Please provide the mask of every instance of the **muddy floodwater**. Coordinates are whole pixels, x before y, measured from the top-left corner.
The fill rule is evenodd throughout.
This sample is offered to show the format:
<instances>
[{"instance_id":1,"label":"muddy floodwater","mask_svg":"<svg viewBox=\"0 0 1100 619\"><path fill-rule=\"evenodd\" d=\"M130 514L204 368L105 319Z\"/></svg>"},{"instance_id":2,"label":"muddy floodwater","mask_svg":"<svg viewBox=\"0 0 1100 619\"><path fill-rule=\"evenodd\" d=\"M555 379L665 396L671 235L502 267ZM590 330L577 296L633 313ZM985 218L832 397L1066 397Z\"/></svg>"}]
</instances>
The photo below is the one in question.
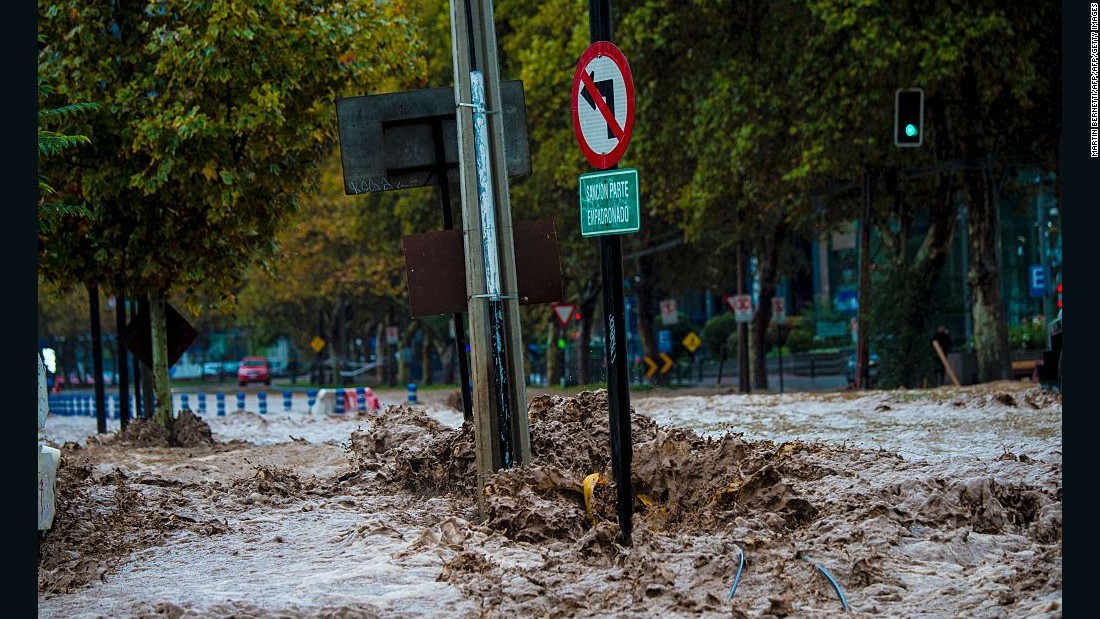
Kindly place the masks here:
<instances>
[{"instance_id":1,"label":"muddy floodwater","mask_svg":"<svg viewBox=\"0 0 1100 619\"><path fill-rule=\"evenodd\" d=\"M605 391L528 394L532 462L490 474L478 501L473 431L445 393L424 391L421 403L400 402L394 393L380 413L333 415L240 412L200 417L183 410L170 431L141 420L96 436L94 418L49 417L38 441L62 449L56 518L39 543L38 618L294 618L699 617L1049 618L1062 617L1062 395L1025 381L920 390L769 394L674 390L631 393L631 541L621 543Z\"/></svg>"}]
</instances>

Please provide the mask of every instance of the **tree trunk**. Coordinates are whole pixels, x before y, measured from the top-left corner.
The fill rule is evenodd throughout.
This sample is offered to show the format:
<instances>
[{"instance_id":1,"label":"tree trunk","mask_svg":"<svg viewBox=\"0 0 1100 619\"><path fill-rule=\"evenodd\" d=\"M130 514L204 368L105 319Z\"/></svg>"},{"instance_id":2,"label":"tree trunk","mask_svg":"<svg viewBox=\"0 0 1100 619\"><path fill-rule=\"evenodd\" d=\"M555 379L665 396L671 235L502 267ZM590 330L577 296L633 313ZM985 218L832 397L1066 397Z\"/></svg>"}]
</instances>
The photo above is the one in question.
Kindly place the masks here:
<instances>
[{"instance_id":1,"label":"tree trunk","mask_svg":"<svg viewBox=\"0 0 1100 619\"><path fill-rule=\"evenodd\" d=\"M970 246L970 260L968 280L973 292L972 313L974 324L974 340L977 357L978 381L983 382L1011 379L1011 370L1006 319L1001 299L997 239L999 220L993 192L990 170L973 170L966 173L970 202L968 213L968 227Z\"/></svg>"},{"instance_id":2,"label":"tree trunk","mask_svg":"<svg viewBox=\"0 0 1100 619\"><path fill-rule=\"evenodd\" d=\"M749 349L750 344L749 323L738 323L737 327L738 361L738 390L742 393L751 393ZM744 242L739 241L736 246L737 290L738 294L745 294L749 284L749 279L747 275L747 261L744 257Z\"/></svg>"},{"instance_id":3,"label":"tree trunk","mask_svg":"<svg viewBox=\"0 0 1100 619\"><path fill-rule=\"evenodd\" d=\"M560 383L562 377L563 357L563 351L557 346L557 341L560 336L560 328L556 321L556 317L552 317L547 324L546 355L546 380L548 385L555 385Z\"/></svg>"},{"instance_id":4,"label":"tree trunk","mask_svg":"<svg viewBox=\"0 0 1100 619\"><path fill-rule=\"evenodd\" d=\"M160 424L169 428L173 419L173 411L171 391L168 373L169 365L165 300L163 292L149 295L151 342L153 366L152 370L154 395L154 419Z\"/></svg>"},{"instance_id":5,"label":"tree trunk","mask_svg":"<svg viewBox=\"0 0 1100 619\"><path fill-rule=\"evenodd\" d=\"M98 433L107 433L105 393L103 379L102 337L99 301L99 290L96 284L85 284L89 300L93 372L94 398Z\"/></svg>"},{"instance_id":6,"label":"tree trunk","mask_svg":"<svg viewBox=\"0 0 1100 619\"><path fill-rule=\"evenodd\" d=\"M116 340L117 360L116 365L118 372L117 392L119 400L120 426L122 430L126 430L131 418L131 411L129 399L129 388L128 351L122 343L122 336L126 328L126 311L127 301L125 295L119 294L115 308L116 328Z\"/></svg>"},{"instance_id":7,"label":"tree trunk","mask_svg":"<svg viewBox=\"0 0 1100 619\"><path fill-rule=\"evenodd\" d=\"M638 257L638 270L639 280L635 281L634 289L638 298L638 326L644 357L655 361L659 359L657 350L656 331L654 321L655 314L654 285L656 279L654 260L650 254ZM650 379L653 386L661 386L664 381L664 375L656 371Z\"/></svg>"},{"instance_id":8,"label":"tree trunk","mask_svg":"<svg viewBox=\"0 0 1100 619\"><path fill-rule=\"evenodd\" d=\"M777 288L779 252L780 245L786 242L787 228L784 209L780 209L777 222L770 234L766 235L761 260L759 305L753 318L752 348L754 352L753 386L757 389L768 389L767 356L767 335L772 316L772 301L776 294Z\"/></svg>"},{"instance_id":9,"label":"tree trunk","mask_svg":"<svg viewBox=\"0 0 1100 619\"><path fill-rule=\"evenodd\" d=\"M420 329L422 335L421 348L421 367L422 365L420 385L428 385L432 384L431 359L431 345L432 337L430 329L425 328L421 324ZM413 324L419 324L418 320Z\"/></svg>"},{"instance_id":10,"label":"tree trunk","mask_svg":"<svg viewBox=\"0 0 1100 619\"><path fill-rule=\"evenodd\" d=\"M981 121L977 119L962 141L967 164L964 179L969 199L968 212L969 267L967 278L972 290L972 313L974 324L974 341L977 358L978 380L982 382L1011 379L1011 371L1007 327L1000 289L998 239L1000 224L997 193L994 186L989 153L983 142L984 133ZM964 73L962 87L963 111L967 118L980 119L984 116L973 69L969 66Z\"/></svg>"},{"instance_id":11,"label":"tree trunk","mask_svg":"<svg viewBox=\"0 0 1100 619\"><path fill-rule=\"evenodd\" d=\"M579 326L579 336L576 348L578 363L578 373L577 380L579 385L586 385L591 383L589 353L593 321L597 302L600 297L601 286L599 281L594 277L586 281L585 288L580 297L578 306L581 314L581 320Z\"/></svg>"},{"instance_id":12,"label":"tree trunk","mask_svg":"<svg viewBox=\"0 0 1100 619\"><path fill-rule=\"evenodd\" d=\"M381 385L385 384L385 372L387 365L385 337L385 325L381 322L376 325L375 334L375 360L378 364L375 370L377 384Z\"/></svg>"}]
</instances>

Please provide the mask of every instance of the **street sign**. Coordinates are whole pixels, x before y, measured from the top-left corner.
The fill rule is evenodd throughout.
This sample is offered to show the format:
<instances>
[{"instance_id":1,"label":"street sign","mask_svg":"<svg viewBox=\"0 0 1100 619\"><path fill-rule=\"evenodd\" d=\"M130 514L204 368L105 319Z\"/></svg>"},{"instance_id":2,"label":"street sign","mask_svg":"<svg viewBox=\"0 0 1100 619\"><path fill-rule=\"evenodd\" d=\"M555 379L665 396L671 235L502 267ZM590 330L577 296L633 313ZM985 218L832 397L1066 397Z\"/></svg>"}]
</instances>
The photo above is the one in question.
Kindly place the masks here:
<instances>
[{"instance_id":1,"label":"street sign","mask_svg":"<svg viewBox=\"0 0 1100 619\"><path fill-rule=\"evenodd\" d=\"M406 235L403 239L411 314L413 318L431 315L466 312L469 299L466 286L463 230L453 229ZM555 225L551 220L537 221L517 221L512 224L518 301L520 305L549 303L563 298L560 253Z\"/></svg>"},{"instance_id":2,"label":"street sign","mask_svg":"<svg viewBox=\"0 0 1100 619\"><path fill-rule=\"evenodd\" d=\"M595 167L602 170L614 166L625 152L631 136L634 117L634 88L629 67L625 57L621 50L609 41L595 41L582 55L576 67L571 94L571 107L574 129L581 149L587 160Z\"/></svg>"},{"instance_id":3,"label":"street sign","mask_svg":"<svg viewBox=\"0 0 1100 619\"><path fill-rule=\"evenodd\" d=\"M671 331L666 329L657 330L658 348L658 353L672 353L672 342Z\"/></svg>"},{"instance_id":4,"label":"street sign","mask_svg":"<svg viewBox=\"0 0 1100 619\"><path fill-rule=\"evenodd\" d=\"M644 361L647 367L645 378L650 378L658 371L662 374L667 373L672 366L674 361L670 356L663 352L658 354L662 362L660 365L649 356L644 357Z\"/></svg>"},{"instance_id":5,"label":"street sign","mask_svg":"<svg viewBox=\"0 0 1100 619\"><path fill-rule=\"evenodd\" d=\"M786 320L785 307L785 299L778 297L772 299L773 318L773 322L777 323L781 323Z\"/></svg>"},{"instance_id":6,"label":"street sign","mask_svg":"<svg viewBox=\"0 0 1100 619\"><path fill-rule=\"evenodd\" d=\"M323 348L325 344L324 340L318 336L316 336L311 340L310 345L314 351L319 353Z\"/></svg>"},{"instance_id":7,"label":"street sign","mask_svg":"<svg viewBox=\"0 0 1100 619\"><path fill-rule=\"evenodd\" d=\"M149 314L140 311L116 338L123 346L149 368L153 367L153 356ZM197 337L197 331L171 304L165 303L165 314L167 342L168 366L174 365Z\"/></svg>"},{"instance_id":8,"label":"street sign","mask_svg":"<svg viewBox=\"0 0 1100 619\"><path fill-rule=\"evenodd\" d=\"M694 353L701 344L701 340L695 332L691 332L683 338L682 343L689 352Z\"/></svg>"},{"instance_id":9,"label":"street sign","mask_svg":"<svg viewBox=\"0 0 1100 619\"><path fill-rule=\"evenodd\" d=\"M449 86L428 89L342 98L335 99L345 195L353 195L436 185L447 181L459 183L459 145L456 122L455 89ZM502 80L500 84L506 158L505 167L509 177L529 176L531 169L523 85L521 80Z\"/></svg>"},{"instance_id":10,"label":"street sign","mask_svg":"<svg viewBox=\"0 0 1100 619\"><path fill-rule=\"evenodd\" d=\"M1049 268L1043 265L1031 265L1029 273L1029 293L1030 297L1045 297L1049 295Z\"/></svg>"},{"instance_id":11,"label":"street sign","mask_svg":"<svg viewBox=\"0 0 1100 619\"><path fill-rule=\"evenodd\" d=\"M723 297L727 304L735 314L735 318L736 322L751 322L752 318L752 303L750 295L744 294L739 295L726 295Z\"/></svg>"},{"instance_id":12,"label":"street sign","mask_svg":"<svg viewBox=\"0 0 1100 619\"><path fill-rule=\"evenodd\" d=\"M660 353L659 355L662 359L663 363L659 371L663 374L667 373L671 368L673 364L673 359L668 355L664 353Z\"/></svg>"},{"instance_id":13,"label":"street sign","mask_svg":"<svg viewBox=\"0 0 1100 619\"><path fill-rule=\"evenodd\" d=\"M667 299L659 301L662 324L667 325L676 324L678 321L677 308L675 299Z\"/></svg>"},{"instance_id":14,"label":"street sign","mask_svg":"<svg viewBox=\"0 0 1100 619\"><path fill-rule=\"evenodd\" d=\"M552 303L551 306L560 323L563 328L567 327L572 317L575 306L574 304L558 303Z\"/></svg>"},{"instance_id":15,"label":"street sign","mask_svg":"<svg viewBox=\"0 0 1100 619\"><path fill-rule=\"evenodd\" d=\"M579 178L580 223L582 237L637 232L640 228L640 213L637 170L633 168L625 168L616 170L583 174Z\"/></svg>"}]
</instances>

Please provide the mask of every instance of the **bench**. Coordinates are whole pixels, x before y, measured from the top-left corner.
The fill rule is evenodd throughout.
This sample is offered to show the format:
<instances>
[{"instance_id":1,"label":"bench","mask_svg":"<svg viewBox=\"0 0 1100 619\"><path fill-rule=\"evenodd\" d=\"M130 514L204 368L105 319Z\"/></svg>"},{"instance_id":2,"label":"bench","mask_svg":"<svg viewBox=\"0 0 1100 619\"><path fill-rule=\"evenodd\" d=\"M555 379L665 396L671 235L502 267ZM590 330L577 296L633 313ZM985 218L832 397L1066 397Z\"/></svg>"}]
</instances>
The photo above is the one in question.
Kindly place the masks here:
<instances>
[{"instance_id":1,"label":"bench","mask_svg":"<svg viewBox=\"0 0 1100 619\"><path fill-rule=\"evenodd\" d=\"M1035 377L1037 367L1042 365L1042 361L1038 359L1031 359L1029 360L1019 360L1011 362L1012 376L1016 379L1028 377Z\"/></svg>"}]
</instances>

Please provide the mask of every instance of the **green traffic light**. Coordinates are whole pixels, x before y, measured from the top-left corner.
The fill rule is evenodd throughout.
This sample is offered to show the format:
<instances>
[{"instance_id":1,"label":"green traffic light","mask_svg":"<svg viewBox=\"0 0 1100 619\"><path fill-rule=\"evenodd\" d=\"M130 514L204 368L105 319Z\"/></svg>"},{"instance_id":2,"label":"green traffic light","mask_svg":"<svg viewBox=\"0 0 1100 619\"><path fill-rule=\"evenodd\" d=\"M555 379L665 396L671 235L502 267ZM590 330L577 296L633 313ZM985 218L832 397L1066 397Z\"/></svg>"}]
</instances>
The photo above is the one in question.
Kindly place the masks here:
<instances>
[{"instance_id":1,"label":"green traffic light","mask_svg":"<svg viewBox=\"0 0 1100 619\"><path fill-rule=\"evenodd\" d=\"M905 132L908 137L914 137L917 133L917 129L914 124L910 123L905 126Z\"/></svg>"}]
</instances>

